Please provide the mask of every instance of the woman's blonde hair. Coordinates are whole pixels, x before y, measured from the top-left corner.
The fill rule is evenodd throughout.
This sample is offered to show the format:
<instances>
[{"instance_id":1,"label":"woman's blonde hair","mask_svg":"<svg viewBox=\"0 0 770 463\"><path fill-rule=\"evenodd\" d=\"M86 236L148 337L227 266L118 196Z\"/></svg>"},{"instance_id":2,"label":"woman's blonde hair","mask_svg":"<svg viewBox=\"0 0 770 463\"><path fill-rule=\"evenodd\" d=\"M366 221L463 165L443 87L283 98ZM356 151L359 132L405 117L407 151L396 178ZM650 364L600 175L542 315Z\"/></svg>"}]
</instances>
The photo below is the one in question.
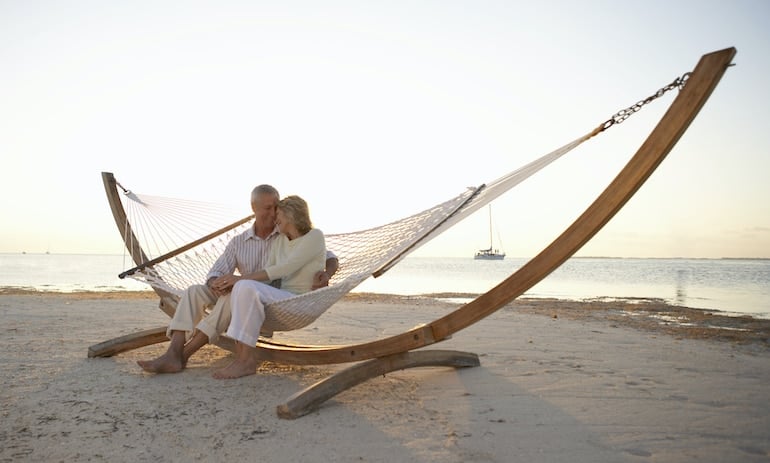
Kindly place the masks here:
<instances>
[{"instance_id":1,"label":"woman's blonde hair","mask_svg":"<svg viewBox=\"0 0 770 463\"><path fill-rule=\"evenodd\" d=\"M305 200L300 197L295 195L291 195L284 198L278 202L278 207L295 226L299 232L303 235L310 231L313 227L309 212L309 208Z\"/></svg>"}]
</instances>

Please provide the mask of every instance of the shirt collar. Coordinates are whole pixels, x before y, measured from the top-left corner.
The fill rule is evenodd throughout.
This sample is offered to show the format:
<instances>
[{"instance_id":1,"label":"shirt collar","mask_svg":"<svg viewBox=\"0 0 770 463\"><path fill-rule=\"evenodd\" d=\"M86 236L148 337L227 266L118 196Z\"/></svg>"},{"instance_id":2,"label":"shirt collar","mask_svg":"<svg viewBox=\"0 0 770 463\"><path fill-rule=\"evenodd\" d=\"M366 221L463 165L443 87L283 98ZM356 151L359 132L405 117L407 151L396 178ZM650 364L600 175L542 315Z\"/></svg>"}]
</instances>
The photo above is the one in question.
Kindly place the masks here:
<instances>
[{"instance_id":1,"label":"shirt collar","mask_svg":"<svg viewBox=\"0 0 770 463\"><path fill-rule=\"evenodd\" d=\"M250 239L259 240L263 239L256 235L254 228L253 222L247 231L243 236L245 241ZM268 241L272 239L279 234L279 230L276 225L273 230L264 240L264 241Z\"/></svg>"}]
</instances>

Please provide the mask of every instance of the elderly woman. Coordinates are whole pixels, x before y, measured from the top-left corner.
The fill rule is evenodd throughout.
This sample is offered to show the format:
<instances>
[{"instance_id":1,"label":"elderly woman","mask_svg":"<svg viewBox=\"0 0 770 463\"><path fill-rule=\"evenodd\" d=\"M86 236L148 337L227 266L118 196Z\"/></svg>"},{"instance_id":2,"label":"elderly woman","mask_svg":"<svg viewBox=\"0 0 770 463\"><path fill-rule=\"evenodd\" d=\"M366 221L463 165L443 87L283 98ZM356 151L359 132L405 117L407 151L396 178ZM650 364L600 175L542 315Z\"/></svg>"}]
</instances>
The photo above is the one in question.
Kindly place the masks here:
<instances>
[{"instance_id":1,"label":"elderly woman","mask_svg":"<svg viewBox=\"0 0 770 463\"><path fill-rule=\"evenodd\" d=\"M232 317L226 335L236 340L235 359L226 367L215 372L213 376L220 379L234 378L254 374L259 364L256 354L256 345L265 316L265 305L298 294L311 291L314 275L325 267L326 252L324 236L321 230L313 228L307 204L300 196L289 196L278 202L276 223L281 234L271 247L267 266L262 270L242 276L232 289L231 300ZM280 289L269 284L277 280L281 280Z\"/></svg>"}]
</instances>

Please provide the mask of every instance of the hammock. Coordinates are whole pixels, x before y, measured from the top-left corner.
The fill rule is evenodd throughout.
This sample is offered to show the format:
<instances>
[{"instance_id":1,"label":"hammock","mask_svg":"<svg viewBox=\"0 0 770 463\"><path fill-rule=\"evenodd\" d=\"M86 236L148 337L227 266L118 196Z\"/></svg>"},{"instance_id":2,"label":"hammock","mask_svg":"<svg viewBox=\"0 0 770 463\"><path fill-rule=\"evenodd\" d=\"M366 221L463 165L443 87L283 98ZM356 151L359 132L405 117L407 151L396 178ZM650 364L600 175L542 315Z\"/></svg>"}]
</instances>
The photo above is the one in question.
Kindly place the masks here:
<instances>
[{"instance_id":1,"label":"hammock","mask_svg":"<svg viewBox=\"0 0 770 463\"><path fill-rule=\"evenodd\" d=\"M328 287L272 304L270 310L291 314L283 318L273 312L270 322L273 329L296 329L313 321L336 301L366 278L380 275L421 245L595 135L624 120L650 102L669 90L679 88L680 92L660 121L634 155L598 197L567 229L537 255L492 289L441 318L386 338L350 345L311 346L283 344L260 338L256 354L263 360L296 365L315 365L366 361L344 370L297 393L278 408L279 417L290 418L301 416L336 394L363 381L396 370L418 366L439 365L458 367L479 365L478 356L470 353L418 349L441 341L488 316L511 302L551 273L585 244L617 213L644 183L668 154L687 129L717 85L736 53L734 47L703 55L693 71L676 80L653 95L619 112L589 133L527 165L486 185L470 189L435 207L387 225L359 232L327 236L327 246L339 255L341 268ZM125 273L150 284L161 297L161 309L171 314L179 292L192 283L202 282L206 272L227 241L245 227L250 218L242 219L223 229L205 232L203 237L173 251L151 251L147 238L136 226L154 213L154 202L122 188L110 173L102 173L112 212L130 255L139 266ZM166 340L165 326L100 343L89 348L89 357L106 356ZM123 190L129 208L138 205L145 216L129 221L117 188ZM159 240L158 250L166 245Z\"/></svg>"},{"instance_id":2,"label":"hammock","mask_svg":"<svg viewBox=\"0 0 770 463\"><path fill-rule=\"evenodd\" d=\"M492 182L475 188L469 188L453 198L419 213L388 224L362 231L326 235L326 246L338 256L340 268L326 287L266 305L264 330L269 332L296 330L309 325L342 297L370 276L380 276L411 252L558 159L604 129L604 124L587 134ZM121 274L146 283L156 290L179 297L188 286L205 281L205 276L228 242L253 224L250 216L237 222L235 226L179 252L175 250L159 258L151 259ZM193 216L198 219L206 214L187 214L183 211L202 206L208 211L221 210L201 203L190 203L140 195L124 190L128 223L144 223L146 239L139 245L147 252L149 242L168 243L170 233L180 235L180 228L194 228L193 223L187 227L180 227L184 217ZM146 226L154 222L156 227L148 234Z\"/></svg>"}]
</instances>

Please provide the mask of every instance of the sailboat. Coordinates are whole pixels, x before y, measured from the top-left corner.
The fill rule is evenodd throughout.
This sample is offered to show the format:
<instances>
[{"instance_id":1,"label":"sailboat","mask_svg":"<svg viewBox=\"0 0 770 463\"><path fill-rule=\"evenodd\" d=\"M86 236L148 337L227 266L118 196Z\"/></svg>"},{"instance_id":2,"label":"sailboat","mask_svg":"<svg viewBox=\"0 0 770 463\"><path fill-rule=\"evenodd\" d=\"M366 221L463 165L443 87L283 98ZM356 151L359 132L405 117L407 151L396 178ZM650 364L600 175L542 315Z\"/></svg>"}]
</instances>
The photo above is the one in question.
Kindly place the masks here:
<instances>
[{"instance_id":1,"label":"sailboat","mask_svg":"<svg viewBox=\"0 0 770 463\"><path fill-rule=\"evenodd\" d=\"M489 223L490 241L490 245L488 249L482 249L475 253L474 259L479 260L503 260L505 257L505 252L501 252L497 249L493 249L492 230L492 222L491 203L489 206Z\"/></svg>"}]
</instances>

